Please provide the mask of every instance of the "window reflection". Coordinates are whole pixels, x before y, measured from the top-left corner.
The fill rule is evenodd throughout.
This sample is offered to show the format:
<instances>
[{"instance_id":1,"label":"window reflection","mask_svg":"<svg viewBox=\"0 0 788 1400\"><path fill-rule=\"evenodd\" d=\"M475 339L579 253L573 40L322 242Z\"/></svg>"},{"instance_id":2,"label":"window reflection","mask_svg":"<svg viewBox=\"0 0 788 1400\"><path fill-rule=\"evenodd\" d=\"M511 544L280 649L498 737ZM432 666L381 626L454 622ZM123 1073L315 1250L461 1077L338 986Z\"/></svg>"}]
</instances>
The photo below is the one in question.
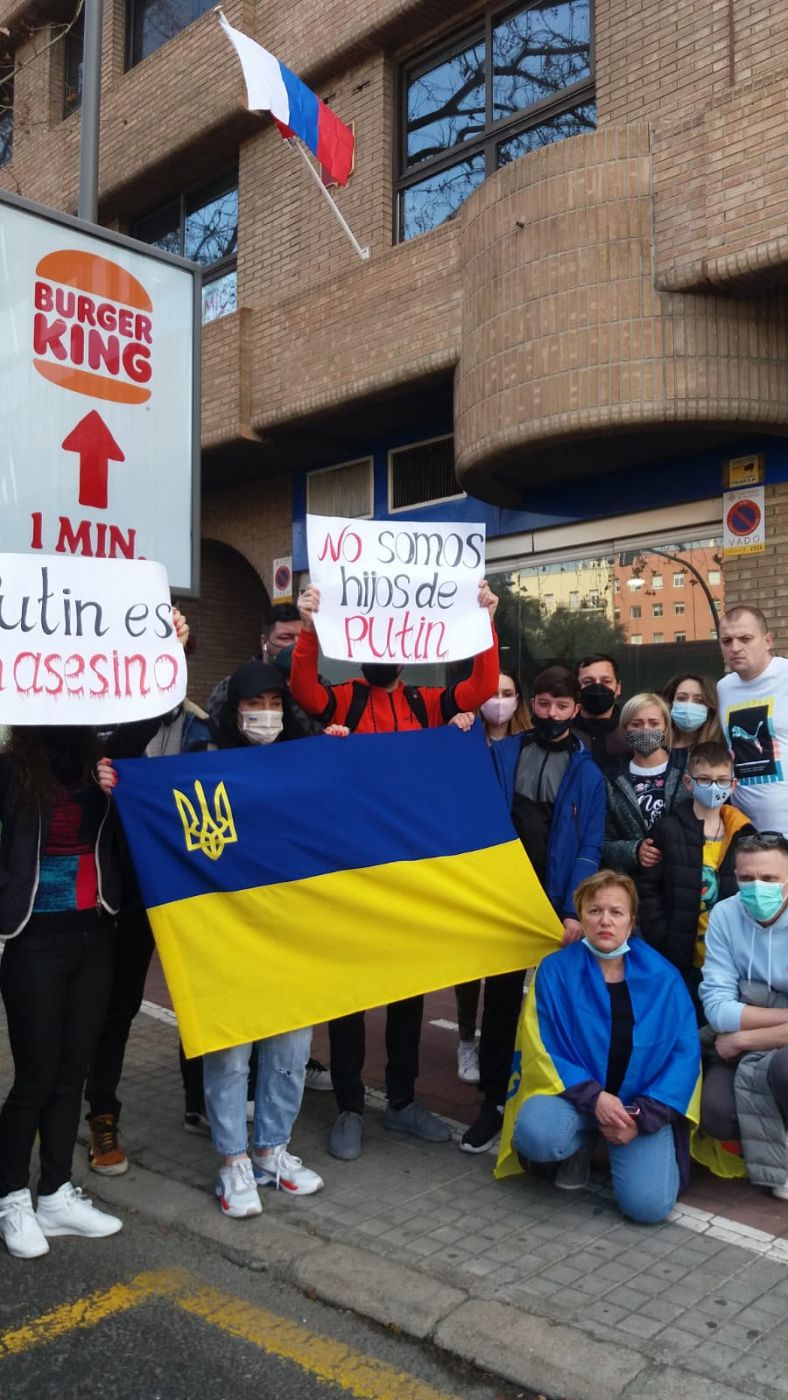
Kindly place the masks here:
<instances>
[{"instance_id":1,"label":"window reflection","mask_svg":"<svg viewBox=\"0 0 788 1400\"><path fill-rule=\"evenodd\" d=\"M565 0L557 4L540 4L511 15L493 28L493 119L499 119L556 94L590 74L590 25L589 0Z\"/></svg>"},{"instance_id":2,"label":"window reflection","mask_svg":"<svg viewBox=\"0 0 788 1400\"><path fill-rule=\"evenodd\" d=\"M502 168L512 160L543 146L596 129L595 103L580 106L524 131L499 144L497 154L497 165Z\"/></svg>"},{"instance_id":3,"label":"window reflection","mask_svg":"<svg viewBox=\"0 0 788 1400\"><path fill-rule=\"evenodd\" d=\"M212 7L212 0L129 0L130 17L129 21L130 41L129 66L138 63Z\"/></svg>"},{"instance_id":4,"label":"window reflection","mask_svg":"<svg viewBox=\"0 0 788 1400\"><path fill-rule=\"evenodd\" d=\"M231 182L226 179L176 199L138 220L132 230L135 237L166 252L187 257L201 264L205 271L202 297L203 323L237 311L237 277L235 265L238 239L238 190L234 175Z\"/></svg>"},{"instance_id":5,"label":"window reflection","mask_svg":"<svg viewBox=\"0 0 788 1400\"><path fill-rule=\"evenodd\" d=\"M484 180L484 155L478 155L441 171L406 189L403 193L401 207L401 238L407 239L437 226L453 215L467 197Z\"/></svg>"},{"instance_id":6,"label":"window reflection","mask_svg":"<svg viewBox=\"0 0 788 1400\"><path fill-rule=\"evenodd\" d=\"M485 123L484 44L480 43L466 49L414 78L407 88L407 165L438 154L481 132Z\"/></svg>"},{"instance_id":7,"label":"window reflection","mask_svg":"<svg viewBox=\"0 0 788 1400\"><path fill-rule=\"evenodd\" d=\"M719 537L646 546L639 550L613 552L530 565L491 577L491 584L501 598L496 618L504 658L525 677L533 676L542 665L554 660L573 662L593 652L612 652L621 666L625 692L641 689L660 689L677 668L685 667L719 677L723 666L716 638L716 621L725 609ZM638 602L621 608L621 594ZM684 581L674 586L674 575Z\"/></svg>"}]
</instances>

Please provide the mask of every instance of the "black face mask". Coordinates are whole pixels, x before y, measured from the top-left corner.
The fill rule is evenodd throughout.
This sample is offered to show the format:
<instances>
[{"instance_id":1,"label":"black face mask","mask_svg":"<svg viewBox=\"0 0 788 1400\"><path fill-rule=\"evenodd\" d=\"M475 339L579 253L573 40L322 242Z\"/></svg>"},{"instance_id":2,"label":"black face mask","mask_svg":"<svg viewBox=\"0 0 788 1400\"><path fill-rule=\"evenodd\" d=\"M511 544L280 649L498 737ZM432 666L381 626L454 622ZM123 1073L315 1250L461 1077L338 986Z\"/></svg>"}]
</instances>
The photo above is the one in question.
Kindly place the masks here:
<instances>
[{"instance_id":1,"label":"black face mask","mask_svg":"<svg viewBox=\"0 0 788 1400\"><path fill-rule=\"evenodd\" d=\"M371 687L386 687L398 679L402 671L403 666L392 664L366 664L361 667L364 678Z\"/></svg>"},{"instance_id":2,"label":"black face mask","mask_svg":"<svg viewBox=\"0 0 788 1400\"><path fill-rule=\"evenodd\" d=\"M610 687L600 683L594 683L581 689L581 708L588 714L595 717L603 715L614 706L616 696L614 690Z\"/></svg>"},{"instance_id":3,"label":"black face mask","mask_svg":"<svg viewBox=\"0 0 788 1400\"><path fill-rule=\"evenodd\" d=\"M547 743L556 742L570 727L572 719L556 719L532 715L533 727L537 737Z\"/></svg>"}]
</instances>

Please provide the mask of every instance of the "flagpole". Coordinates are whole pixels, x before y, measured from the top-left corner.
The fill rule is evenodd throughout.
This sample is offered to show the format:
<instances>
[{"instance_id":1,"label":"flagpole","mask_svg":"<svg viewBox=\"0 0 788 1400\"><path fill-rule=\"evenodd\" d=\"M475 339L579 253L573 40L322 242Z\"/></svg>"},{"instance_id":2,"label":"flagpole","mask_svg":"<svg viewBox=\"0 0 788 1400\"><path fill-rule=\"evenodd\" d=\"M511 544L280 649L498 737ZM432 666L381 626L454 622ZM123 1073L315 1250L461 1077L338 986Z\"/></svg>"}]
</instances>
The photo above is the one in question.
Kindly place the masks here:
<instances>
[{"instance_id":1,"label":"flagpole","mask_svg":"<svg viewBox=\"0 0 788 1400\"><path fill-rule=\"evenodd\" d=\"M370 252L369 247L362 247L359 243L341 212L325 186L320 175L310 160L306 151L296 137L287 138L287 144L299 154L321 193L328 203L339 223L362 262L369 260Z\"/></svg>"}]
</instances>

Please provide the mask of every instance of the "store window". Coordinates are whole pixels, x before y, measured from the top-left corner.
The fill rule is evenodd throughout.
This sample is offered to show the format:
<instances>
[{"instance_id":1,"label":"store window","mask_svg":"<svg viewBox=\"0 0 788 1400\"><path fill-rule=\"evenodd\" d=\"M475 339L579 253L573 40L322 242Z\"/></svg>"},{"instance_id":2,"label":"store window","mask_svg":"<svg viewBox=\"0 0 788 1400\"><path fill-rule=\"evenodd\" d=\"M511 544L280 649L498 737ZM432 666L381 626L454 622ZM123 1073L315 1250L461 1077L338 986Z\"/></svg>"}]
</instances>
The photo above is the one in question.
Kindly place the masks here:
<instances>
[{"instance_id":1,"label":"store window","mask_svg":"<svg viewBox=\"0 0 788 1400\"><path fill-rule=\"evenodd\" d=\"M503 9L491 6L472 28L404 67L402 76L397 197L397 232L402 241L437 227L453 215L479 183L507 163L540 147L595 129L596 121L593 77L591 0L540 1Z\"/></svg>"},{"instance_id":2,"label":"store window","mask_svg":"<svg viewBox=\"0 0 788 1400\"><path fill-rule=\"evenodd\" d=\"M82 92L84 35L84 7L64 35L63 80L63 114L64 118L81 107Z\"/></svg>"},{"instance_id":3,"label":"store window","mask_svg":"<svg viewBox=\"0 0 788 1400\"><path fill-rule=\"evenodd\" d=\"M0 63L0 166L10 163L13 157L14 103L14 68L13 63Z\"/></svg>"},{"instance_id":4,"label":"store window","mask_svg":"<svg viewBox=\"0 0 788 1400\"><path fill-rule=\"evenodd\" d=\"M500 600L496 616L502 659L527 681L544 665L559 660L572 663L585 654L608 652L615 656L620 668L625 696L641 690L661 690L679 666L715 677L722 675L722 659L716 639L718 616L724 605L707 591L708 566L715 565L722 545L718 537L689 537L644 536L642 546L611 542L591 555L587 545L575 553L567 551L525 561L500 572L488 563L488 577ZM663 572L665 556L681 565L685 581L685 595L677 631L654 631L640 620L664 605L652 598ZM628 592L632 582L640 586L637 602L621 609L619 589Z\"/></svg>"},{"instance_id":5,"label":"store window","mask_svg":"<svg viewBox=\"0 0 788 1400\"><path fill-rule=\"evenodd\" d=\"M167 42L196 19L213 7L212 0L127 0L127 66L132 67Z\"/></svg>"},{"instance_id":6,"label":"store window","mask_svg":"<svg viewBox=\"0 0 788 1400\"><path fill-rule=\"evenodd\" d=\"M201 264L203 271L202 302L202 319L204 324L237 311L237 291L236 268L238 232L238 198L237 175L233 173L175 198L166 205L137 220L131 230L133 236L160 249L189 258Z\"/></svg>"},{"instance_id":7,"label":"store window","mask_svg":"<svg viewBox=\"0 0 788 1400\"><path fill-rule=\"evenodd\" d=\"M372 516L374 483L373 474L373 459L370 457L328 468L318 469L307 474L307 514L351 518L363 518Z\"/></svg>"}]
</instances>

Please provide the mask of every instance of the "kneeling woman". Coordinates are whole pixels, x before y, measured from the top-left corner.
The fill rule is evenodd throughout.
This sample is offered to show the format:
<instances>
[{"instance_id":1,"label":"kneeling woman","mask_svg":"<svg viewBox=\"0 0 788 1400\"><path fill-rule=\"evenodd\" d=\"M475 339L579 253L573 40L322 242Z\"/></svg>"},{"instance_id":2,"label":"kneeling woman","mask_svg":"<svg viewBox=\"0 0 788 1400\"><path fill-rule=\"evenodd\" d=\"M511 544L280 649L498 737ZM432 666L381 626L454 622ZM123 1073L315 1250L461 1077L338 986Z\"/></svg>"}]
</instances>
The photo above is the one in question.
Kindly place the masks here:
<instances>
[{"instance_id":1,"label":"kneeling woman","mask_svg":"<svg viewBox=\"0 0 788 1400\"><path fill-rule=\"evenodd\" d=\"M688 1121L697 1122L700 1080L700 1055L695 1013L680 974L639 937L629 942L637 917L637 892L630 877L604 870L580 883L574 898L584 938L544 958L529 989L521 1038L521 1103L514 1127L513 1146L520 1157L541 1163L559 1163L556 1185L571 1189L588 1184L592 1154L599 1134L607 1141L614 1192L621 1211L636 1222L653 1223L666 1219L689 1175Z\"/></svg>"}]
</instances>

